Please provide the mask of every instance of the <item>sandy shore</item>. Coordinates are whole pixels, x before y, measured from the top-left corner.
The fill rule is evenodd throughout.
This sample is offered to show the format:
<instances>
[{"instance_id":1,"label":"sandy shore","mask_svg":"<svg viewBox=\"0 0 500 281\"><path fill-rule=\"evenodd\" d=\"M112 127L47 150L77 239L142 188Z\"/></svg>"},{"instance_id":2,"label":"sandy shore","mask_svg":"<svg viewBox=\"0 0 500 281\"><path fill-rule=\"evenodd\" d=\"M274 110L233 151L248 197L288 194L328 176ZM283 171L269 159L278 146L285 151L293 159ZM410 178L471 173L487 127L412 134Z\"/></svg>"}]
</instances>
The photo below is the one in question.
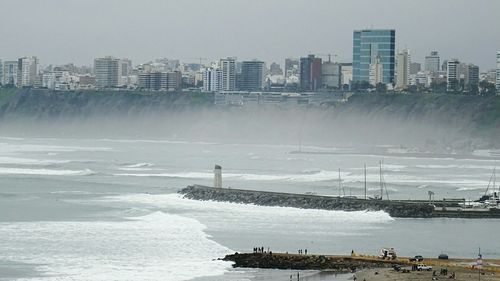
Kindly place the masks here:
<instances>
[{"instance_id":1,"label":"sandy shore","mask_svg":"<svg viewBox=\"0 0 500 281\"><path fill-rule=\"evenodd\" d=\"M433 269L435 269L437 276L433 277L433 271L411 271L408 273L397 272L392 269L387 268L379 269L367 269L356 273L357 281L412 281L445 280L451 280L466 281L479 280L479 276L478 271L468 270L469 269L448 267L448 276L439 275L441 268L438 267ZM485 272L480 279L482 281L500 281L500 273ZM451 272L455 272L455 279L450 279Z\"/></svg>"}]
</instances>

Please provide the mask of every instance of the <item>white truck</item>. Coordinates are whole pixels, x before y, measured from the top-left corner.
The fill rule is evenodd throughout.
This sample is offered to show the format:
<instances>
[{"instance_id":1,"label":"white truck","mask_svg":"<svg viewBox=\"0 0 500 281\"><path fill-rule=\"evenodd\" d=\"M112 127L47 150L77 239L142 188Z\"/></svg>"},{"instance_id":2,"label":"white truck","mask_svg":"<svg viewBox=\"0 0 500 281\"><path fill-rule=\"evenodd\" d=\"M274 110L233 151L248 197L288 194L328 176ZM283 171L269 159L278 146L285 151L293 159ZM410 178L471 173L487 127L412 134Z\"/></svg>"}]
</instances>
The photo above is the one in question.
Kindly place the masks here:
<instances>
[{"instance_id":1,"label":"white truck","mask_svg":"<svg viewBox=\"0 0 500 281\"><path fill-rule=\"evenodd\" d=\"M430 266L423 264L418 264L417 266L417 270L420 271L425 271L423 270L430 271L433 269L432 266Z\"/></svg>"}]
</instances>

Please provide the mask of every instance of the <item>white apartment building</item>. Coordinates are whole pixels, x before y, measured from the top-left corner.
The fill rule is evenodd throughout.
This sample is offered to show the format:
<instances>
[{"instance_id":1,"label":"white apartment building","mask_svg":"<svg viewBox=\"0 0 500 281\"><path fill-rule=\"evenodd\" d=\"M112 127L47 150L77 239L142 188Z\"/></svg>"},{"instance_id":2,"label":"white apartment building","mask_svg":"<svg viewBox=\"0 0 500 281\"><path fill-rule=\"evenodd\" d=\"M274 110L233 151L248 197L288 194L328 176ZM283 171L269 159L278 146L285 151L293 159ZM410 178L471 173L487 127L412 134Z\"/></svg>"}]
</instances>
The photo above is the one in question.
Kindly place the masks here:
<instances>
[{"instance_id":1,"label":"white apartment building","mask_svg":"<svg viewBox=\"0 0 500 281\"><path fill-rule=\"evenodd\" d=\"M408 88L409 84L410 67L411 59L410 55L409 50L405 49L397 55L397 60L396 75L397 73L396 82L396 89L402 90Z\"/></svg>"},{"instance_id":2,"label":"white apartment building","mask_svg":"<svg viewBox=\"0 0 500 281\"><path fill-rule=\"evenodd\" d=\"M232 91L236 90L236 59L234 58L228 58L224 59L220 59L220 68L222 71L222 91Z\"/></svg>"},{"instance_id":3,"label":"white apartment building","mask_svg":"<svg viewBox=\"0 0 500 281\"><path fill-rule=\"evenodd\" d=\"M222 91L223 87L223 73L221 69L211 67L204 70L203 75L203 91L208 92Z\"/></svg>"}]
</instances>

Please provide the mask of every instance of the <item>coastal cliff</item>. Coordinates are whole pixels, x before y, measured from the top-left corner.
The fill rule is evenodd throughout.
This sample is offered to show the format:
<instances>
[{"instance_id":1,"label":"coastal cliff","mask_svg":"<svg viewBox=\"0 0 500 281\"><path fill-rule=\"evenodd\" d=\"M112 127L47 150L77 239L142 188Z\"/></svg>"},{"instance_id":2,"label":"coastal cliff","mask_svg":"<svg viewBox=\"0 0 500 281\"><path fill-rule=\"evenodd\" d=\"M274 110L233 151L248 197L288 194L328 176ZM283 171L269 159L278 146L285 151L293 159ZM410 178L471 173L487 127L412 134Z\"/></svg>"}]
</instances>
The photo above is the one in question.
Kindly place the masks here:
<instances>
[{"instance_id":1,"label":"coastal cliff","mask_svg":"<svg viewBox=\"0 0 500 281\"><path fill-rule=\"evenodd\" d=\"M297 138L296 127L301 123L303 136L314 138L330 134L332 139L337 138L349 142L353 140L375 139L370 133L376 134L382 132L385 137L381 142L386 144L392 140L407 136L403 141L395 140L395 144L406 144L413 141L430 144L441 142L443 147L451 147L471 151L478 148L500 148L500 96L474 96L435 94L369 94L365 93L353 94L346 103L324 103L320 105L298 105L292 108L284 104L268 104L257 107L247 106L214 106L214 94L198 92L176 92L120 91L53 91L45 89L29 89L1 88L0 93L0 119L5 120L66 120L113 116L134 118L156 114L182 112L195 120L214 119L224 120L226 127L234 126L234 123L249 122L256 119L256 123L245 126L257 130L262 127L263 122L285 128L278 134L288 139ZM287 120L290 126L286 127L283 120ZM341 129L343 134L334 134ZM248 135L255 135L253 131ZM240 131L245 129L239 126Z\"/></svg>"}]
</instances>

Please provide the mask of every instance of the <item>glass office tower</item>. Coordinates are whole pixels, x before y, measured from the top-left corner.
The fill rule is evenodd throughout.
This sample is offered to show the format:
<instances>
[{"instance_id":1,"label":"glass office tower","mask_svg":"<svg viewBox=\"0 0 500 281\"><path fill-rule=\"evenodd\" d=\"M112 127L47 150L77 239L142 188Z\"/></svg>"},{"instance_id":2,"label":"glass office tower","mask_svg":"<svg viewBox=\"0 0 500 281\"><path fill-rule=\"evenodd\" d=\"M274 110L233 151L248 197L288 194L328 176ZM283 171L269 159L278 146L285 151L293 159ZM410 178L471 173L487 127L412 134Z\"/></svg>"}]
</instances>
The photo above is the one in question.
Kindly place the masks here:
<instances>
[{"instance_id":1,"label":"glass office tower","mask_svg":"<svg viewBox=\"0 0 500 281\"><path fill-rule=\"evenodd\" d=\"M387 84L391 84L394 82L395 64L395 30L389 29L387 30L356 30L353 34L353 81L370 81L370 68L373 64L378 62L382 64L382 83Z\"/></svg>"}]
</instances>

